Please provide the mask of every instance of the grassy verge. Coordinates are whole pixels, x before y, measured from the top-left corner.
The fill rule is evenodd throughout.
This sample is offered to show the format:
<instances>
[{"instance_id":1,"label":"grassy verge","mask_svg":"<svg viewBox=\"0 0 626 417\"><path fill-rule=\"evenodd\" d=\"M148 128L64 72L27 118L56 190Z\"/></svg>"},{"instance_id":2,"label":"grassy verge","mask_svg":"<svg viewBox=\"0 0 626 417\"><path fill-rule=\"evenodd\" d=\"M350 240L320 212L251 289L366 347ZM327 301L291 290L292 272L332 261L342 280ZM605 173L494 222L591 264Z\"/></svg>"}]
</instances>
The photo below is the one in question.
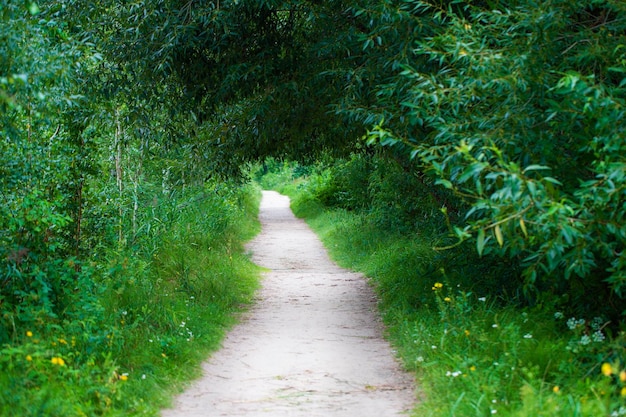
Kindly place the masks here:
<instances>
[{"instance_id":1,"label":"grassy verge","mask_svg":"<svg viewBox=\"0 0 626 417\"><path fill-rule=\"evenodd\" d=\"M15 329L13 340L0 348L0 416L156 416L185 382L199 374L199 362L218 346L225 332L236 320L237 313L245 309L258 285L258 270L244 253L243 243L260 230L256 219L259 195L258 189L212 188L187 191L184 195L162 201L153 215L159 226L134 244L98 255L98 260L82 267L74 301L62 318L43 317Z\"/></svg>"},{"instance_id":2,"label":"grassy verge","mask_svg":"<svg viewBox=\"0 0 626 417\"><path fill-rule=\"evenodd\" d=\"M503 294L495 295L489 284L504 278L507 268L503 260L477 257L473 248L461 247L445 251L434 250L435 238L426 233L400 233L372 222L366 213L323 206L311 190L320 179L303 177L281 184L278 189L292 197L292 208L297 216L304 217L321 238L335 260L344 267L360 271L369 276L380 297L380 308L388 327L389 337L396 347L407 369L415 373L420 389L415 416L505 416L509 417L542 416L626 416L626 374L624 361L625 340L623 333L612 334L601 318L569 317L547 305L522 306Z\"/></svg>"}]
</instances>

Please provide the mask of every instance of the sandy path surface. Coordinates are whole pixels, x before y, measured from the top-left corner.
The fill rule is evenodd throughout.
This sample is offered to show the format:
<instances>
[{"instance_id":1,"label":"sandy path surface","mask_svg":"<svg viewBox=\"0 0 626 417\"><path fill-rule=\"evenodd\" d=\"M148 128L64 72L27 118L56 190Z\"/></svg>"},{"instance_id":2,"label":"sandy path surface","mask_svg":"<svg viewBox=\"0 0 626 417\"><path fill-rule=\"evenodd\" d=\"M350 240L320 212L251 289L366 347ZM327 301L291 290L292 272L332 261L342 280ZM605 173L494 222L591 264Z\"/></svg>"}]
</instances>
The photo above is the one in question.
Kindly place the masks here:
<instances>
[{"instance_id":1,"label":"sandy path surface","mask_svg":"<svg viewBox=\"0 0 626 417\"><path fill-rule=\"evenodd\" d=\"M162 417L236 416L249 417L271 416L276 417L379 417L407 415L414 401L414 388L412 378L401 370L388 343L382 337L382 325L377 315L375 298L366 281L359 275L340 268L330 261L320 241L304 222L294 217L289 207L289 199L274 192L264 192L260 214L263 230L248 246L256 263L268 269L254 305L224 341L222 349L215 353L203 366L203 377L196 381L175 401L174 408L163 411Z\"/></svg>"}]
</instances>

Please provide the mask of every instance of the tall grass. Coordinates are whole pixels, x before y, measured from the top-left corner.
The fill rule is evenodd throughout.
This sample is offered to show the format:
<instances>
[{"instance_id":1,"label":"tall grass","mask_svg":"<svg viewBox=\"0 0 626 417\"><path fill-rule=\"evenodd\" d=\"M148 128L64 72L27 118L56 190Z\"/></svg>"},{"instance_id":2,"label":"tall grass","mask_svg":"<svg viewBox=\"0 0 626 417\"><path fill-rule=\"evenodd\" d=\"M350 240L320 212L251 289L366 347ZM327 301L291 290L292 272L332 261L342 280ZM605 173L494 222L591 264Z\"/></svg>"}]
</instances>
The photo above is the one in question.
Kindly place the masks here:
<instances>
[{"instance_id":1,"label":"tall grass","mask_svg":"<svg viewBox=\"0 0 626 417\"><path fill-rule=\"evenodd\" d=\"M437 224L421 223L422 231L407 232L379 220L379 213L333 207L322 204L315 191L319 185L319 178L299 178L297 182L282 183L278 188L292 197L292 207L297 216L304 217L321 238L335 260L343 266L362 272L369 277L379 296L381 313L387 325L388 335L397 349L405 367L416 375L419 386L415 416L455 416L459 417L498 416L516 417L539 416L626 416L626 338L618 326L611 326L599 317L570 317L547 303L534 305L521 302L508 281L515 280L515 265L508 265L498 258L477 257L474 248L462 246L443 251L434 249L445 238Z\"/></svg>"},{"instance_id":2,"label":"tall grass","mask_svg":"<svg viewBox=\"0 0 626 417\"><path fill-rule=\"evenodd\" d=\"M76 289L76 303L63 319L43 321L16 330L17 338L0 348L0 416L118 416L155 415L189 379L199 375L199 362L218 346L225 332L236 320L236 316L251 300L258 283L259 270L244 253L243 244L260 229L256 220L259 192L255 188L211 185L173 194L154 205L146 215L153 220L152 231L139 236L132 245L102 250L91 264L83 267L84 284L90 286Z\"/></svg>"}]
</instances>

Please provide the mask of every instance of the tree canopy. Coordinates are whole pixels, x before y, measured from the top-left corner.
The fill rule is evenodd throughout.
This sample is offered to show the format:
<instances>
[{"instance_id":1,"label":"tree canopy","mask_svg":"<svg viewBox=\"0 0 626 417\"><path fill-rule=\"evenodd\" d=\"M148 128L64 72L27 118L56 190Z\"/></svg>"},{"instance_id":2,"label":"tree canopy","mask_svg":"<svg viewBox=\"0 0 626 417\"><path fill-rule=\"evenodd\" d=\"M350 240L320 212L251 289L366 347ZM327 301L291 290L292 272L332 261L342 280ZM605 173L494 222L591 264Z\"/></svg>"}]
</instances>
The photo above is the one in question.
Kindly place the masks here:
<instances>
[{"instance_id":1,"label":"tree canopy","mask_svg":"<svg viewBox=\"0 0 626 417\"><path fill-rule=\"evenodd\" d=\"M407 175L421 175L428 190L451 189L457 197L443 209L459 218L451 232L461 242L472 240L480 254L502 254L525 266L524 289L529 293L547 286L565 294L574 286L581 295L589 288L622 299L626 286L624 206L625 151L624 112L626 80L626 6L619 0L552 1L504 0L267 1L263 0L202 1L156 0L103 1L59 0L40 5L11 2L2 10L4 22L0 78L3 131L32 139L28 146L50 153L53 148L74 162L35 161L27 155L16 166L17 141L3 142L4 187L20 175L32 175L33 183L57 174L73 180L58 187L42 186L51 201L72 195L61 204L70 218L53 220L81 222L84 182L109 158L127 156L137 179L148 168L184 182L241 175L244 165L271 156L296 159L314 158L320 151L342 156L365 148L365 142L403 162ZM80 227L74 226L75 241L80 241Z\"/></svg>"},{"instance_id":2,"label":"tree canopy","mask_svg":"<svg viewBox=\"0 0 626 417\"><path fill-rule=\"evenodd\" d=\"M110 64L122 68L152 100L168 98L167 106L195 122L193 145L213 172L235 173L243 163L272 155L299 158L324 150L343 152L354 150L365 130L370 129L369 143L394 147L413 159L412 170L429 174L435 186L450 188L469 206L465 221L453 230L461 241L473 238L480 253L496 252L517 258L526 266L526 289L534 288L540 277L559 276L558 283L599 276L620 297L626 285L624 243L626 232L624 225L624 95L626 7L618 0L557 1L539 2L528 0L447 1L390 0L350 2L334 1L223 1L219 2L137 1L97 6L92 15L102 16L84 30L97 33ZM169 95L149 85L155 82L171 91Z\"/></svg>"}]
</instances>

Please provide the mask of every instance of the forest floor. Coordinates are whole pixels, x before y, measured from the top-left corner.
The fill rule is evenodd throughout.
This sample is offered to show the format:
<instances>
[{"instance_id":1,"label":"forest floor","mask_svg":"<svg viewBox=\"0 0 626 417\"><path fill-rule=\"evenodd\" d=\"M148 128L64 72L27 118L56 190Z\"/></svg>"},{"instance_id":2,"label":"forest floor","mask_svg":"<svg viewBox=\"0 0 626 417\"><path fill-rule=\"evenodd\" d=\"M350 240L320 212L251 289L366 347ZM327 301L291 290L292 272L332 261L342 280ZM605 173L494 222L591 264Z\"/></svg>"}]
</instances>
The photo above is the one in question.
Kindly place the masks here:
<instances>
[{"instance_id":1,"label":"forest floor","mask_svg":"<svg viewBox=\"0 0 626 417\"><path fill-rule=\"evenodd\" d=\"M236 416L240 417L281 416L300 417L372 417L409 415L415 400L415 388L413 378L401 369L389 344L383 337L384 328L377 312L376 298L365 278L358 274L340 268L331 261L318 238L302 220L295 218L289 207L289 199L275 192L264 191L260 212L262 231L248 246L255 263L267 269L254 304L223 342L222 348L203 364L203 376L191 384L175 401L171 409L163 410L162 417Z\"/></svg>"}]
</instances>

